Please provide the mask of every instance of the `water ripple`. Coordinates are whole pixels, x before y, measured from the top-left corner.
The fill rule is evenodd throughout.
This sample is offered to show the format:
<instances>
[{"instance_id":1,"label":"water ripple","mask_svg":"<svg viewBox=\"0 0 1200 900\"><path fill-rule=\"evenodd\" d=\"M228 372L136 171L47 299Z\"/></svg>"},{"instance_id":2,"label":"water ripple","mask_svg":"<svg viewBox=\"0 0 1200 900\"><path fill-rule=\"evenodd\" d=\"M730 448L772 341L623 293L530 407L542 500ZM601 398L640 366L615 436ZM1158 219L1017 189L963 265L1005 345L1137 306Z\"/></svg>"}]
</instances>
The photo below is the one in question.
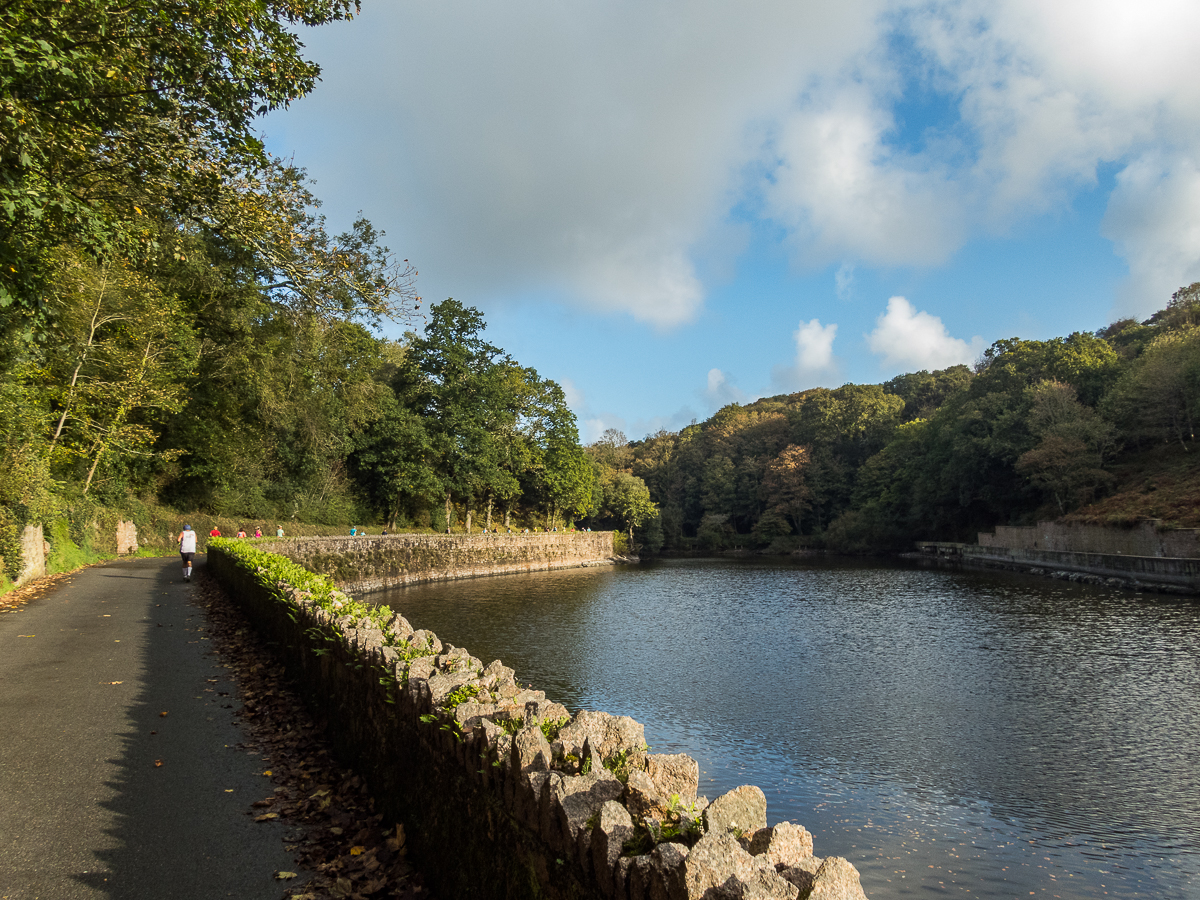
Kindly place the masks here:
<instances>
[{"instance_id":1,"label":"water ripple","mask_svg":"<svg viewBox=\"0 0 1200 900\"><path fill-rule=\"evenodd\" d=\"M644 723L655 751L690 753L701 763L703 790L711 797L740 784L757 783L768 795L772 820L797 819L816 833L818 852L847 856L859 867L869 897L936 891L982 896L1147 897L1193 900L1200 895L1200 604L1014 575L963 573L851 563L766 563L759 561L674 561L632 568L557 572L416 587L379 597L413 620L486 660L500 658L561 703L631 715Z\"/></svg>"}]
</instances>

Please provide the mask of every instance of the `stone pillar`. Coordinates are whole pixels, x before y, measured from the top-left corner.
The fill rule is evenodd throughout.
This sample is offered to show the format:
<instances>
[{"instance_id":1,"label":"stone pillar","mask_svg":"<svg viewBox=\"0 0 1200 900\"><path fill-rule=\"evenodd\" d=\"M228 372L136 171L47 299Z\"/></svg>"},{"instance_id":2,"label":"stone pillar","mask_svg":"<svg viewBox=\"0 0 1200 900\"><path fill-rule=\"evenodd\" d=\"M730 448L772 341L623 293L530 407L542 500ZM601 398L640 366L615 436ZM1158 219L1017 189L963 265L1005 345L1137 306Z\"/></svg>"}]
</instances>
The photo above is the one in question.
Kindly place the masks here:
<instances>
[{"instance_id":1,"label":"stone pillar","mask_svg":"<svg viewBox=\"0 0 1200 900\"><path fill-rule=\"evenodd\" d=\"M132 554L138 552L137 532L135 524L131 521L118 521L116 532L116 547L118 556Z\"/></svg>"},{"instance_id":2,"label":"stone pillar","mask_svg":"<svg viewBox=\"0 0 1200 900\"><path fill-rule=\"evenodd\" d=\"M21 545L23 564L22 575L17 579L18 584L37 578L43 577L46 573L45 558L45 544L42 525L28 525L22 530Z\"/></svg>"}]
</instances>

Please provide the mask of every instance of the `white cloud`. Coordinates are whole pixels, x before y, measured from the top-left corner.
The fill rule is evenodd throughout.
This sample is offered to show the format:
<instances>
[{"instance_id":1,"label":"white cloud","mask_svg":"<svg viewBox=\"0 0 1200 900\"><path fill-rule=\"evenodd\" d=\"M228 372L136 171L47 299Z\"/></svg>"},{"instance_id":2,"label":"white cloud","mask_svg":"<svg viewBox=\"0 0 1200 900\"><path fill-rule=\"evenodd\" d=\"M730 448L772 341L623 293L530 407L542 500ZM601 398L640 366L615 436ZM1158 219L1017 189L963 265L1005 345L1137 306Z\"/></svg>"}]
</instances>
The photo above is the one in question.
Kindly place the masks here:
<instances>
[{"instance_id":1,"label":"white cloud","mask_svg":"<svg viewBox=\"0 0 1200 900\"><path fill-rule=\"evenodd\" d=\"M806 323L801 321L797 330L793 334L796 347L796 355L792 366L777 366L772 369L771 380L776 386L788 391L803 390L831 380L838 374L837 360L833 353L833 345L838 328L836 323L822 326L819 319L815 318Z\"/></svg>"},{"instance_id":2,"label":"white cloud","mask_svg":"<svg viewBox=\"0 0 1200 900\"><path fill-rule=\"evenodd\" d=\"M603 436L604 432L611 428L624 432L625 420L618 416L612 415L606 416L602 415L595 417L590 417L579 422L580 442L585 445L593 443Z\"/></svg>"},{"instance_id":3,"label":"white cloud","mask_svg":"<svg viewBox=\"0 0 1200 900\"><path fill-rule=\"evenodd\" d=\"M566 403L573 410L578 414L585 410L587 405L586 399L583 393L576 385L572 379L565 377L558 379L558 383L563 390Z\"/></svg>"},{"instance_id":4,"label":"white cloud","mask_svg":"<svg viewBox=\"0 0 1200 900\"><path fill-rule=\"evenodd\" d=\"M844 261L835 273L835 287L838 298L842 300L847 300L851 295L854 282L854 266L850 263Z\"/></svg>"},{"instance_id":5,"label":"white cloud","mask_svg":"<svg viewBox=\"0 0 1200 900\"><path fill-rule=\"evenodd\" d=\"M715 410L732 403L745 403L748 398L745 392L736 387L719 368L711 368L707 375L707 384L703 395L711 408Z\"/></svg>"},{"instance_id":6,"label":"white cloud","mask_svg":"<svg viewBox=\"0 0 1200 900\"><path fill-rule=\"evenodd\" d=\"M1148 154L1134 161L1120 173L1104 221L1104 233L1117 244L1119 250L1129 263L1131 277L1124 287L1117 312L1142 317L1164 306L1173 292L1200 279L1200 182L1200 169L1194 159L1184 156L1163 157L1159 154Z\"/></svg>"},{"instance_id":7,"label":"white cloud","mask_svg":"<svg viewBox=\"0 0 1200 900\"><path fill-rule=\"evenodd\" d=\"M551 291L593 308L621 311L647 323L668 326L692 318L704 298L692 256L712 231L721 229L742 167L758 152L748 137L750 123L772 115L811 76L857 53L874 39L871 25L885 0L849 0L836 6L769 0L733 5L712 0L648 4L624 0L589 0L564 6L540 0L519 0L501 5L477 0L452 0L436 4L372 4L354 24L304 35L324 69L322 88L285 115L270 120L270 131L319 134L322 162L307 160L324 198L353 197L350 213L368 199L395 212L379 217L393 243L419 263L426 297Z\"/></svg>"},{"instance_id":8,"label":"white cloud","mask_svg":"<svg viewBox=\"0 0 1200 900\"><path fill-rule=\"evenodd\" d=\"M934 370L957 364L969 364L982 352L984 345L981 337L975 336L970 343L950 336L940 318L915 309L904 297L896 296L889 299L886 312L878 317L876 329L865 336L872 353L882 356L881 366L893 370Z\"/></svg>"},{"instance_id":9,"label":"white cloud","mask_svg":"<svg viewBox=\"0 0 1200 900\"><path fill-rule=\"evenodd\" d=\"M794 335L797 351L795 367L799 372L814 373L828 370L835 364L832 349L838 327L837 324L821 325L818 319L814 318L807 323L802 322Z\"/></svg>"},{"instance_id":10,"label":"white cloud","mask_svg":"<svg viewBox=\"0 0 1200 900\"><path fill-rule=\"evenodd\" d=\"M829 95L805 104L786 117L770 148L780 161L764 191L768 214L789 228L800 258L812 264L821 264L849 256L877 263L939 263L960 244L965 231L964 210L954 184L943 172L929 169L930 161L914 159L888 149L883 140L893 124L891 116L882 110L873 92L864 84L852 83Z\"/></svg>"}]
</instances>

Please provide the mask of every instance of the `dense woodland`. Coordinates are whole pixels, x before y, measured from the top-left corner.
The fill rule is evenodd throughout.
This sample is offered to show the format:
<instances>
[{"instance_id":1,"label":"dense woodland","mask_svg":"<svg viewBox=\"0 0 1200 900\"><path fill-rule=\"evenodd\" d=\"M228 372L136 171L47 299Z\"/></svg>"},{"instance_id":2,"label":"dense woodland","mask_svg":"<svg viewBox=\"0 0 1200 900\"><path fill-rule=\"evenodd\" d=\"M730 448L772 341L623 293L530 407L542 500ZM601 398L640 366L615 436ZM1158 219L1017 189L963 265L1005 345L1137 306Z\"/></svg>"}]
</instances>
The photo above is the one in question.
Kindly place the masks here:
<instances>
[{"instance_id":1,"label":"dense woodland","mask_svg":"<svg viewBox=\"0 0 1200 900\"><path fill-rule=\"evenodd\" d=\"M805 544L853 550L888 549L918 538L962 538L991 525L1071 513L1118 490L1137 454L1151 450L1189 460L1200 410L1200 285L1181 290L1154 318L1048 341L1000 340L972 367L906 374L881 385L845 385L729 406L704 423L631 443L614 431L584 449L560 387L488 343L479 311L451 300L427 308L416 293L416 270L390 252L365 218L341 235L330 234L303 171L269 156L254 133L255 118L315 89L318 68L302 57L298 29L352 16L354 0L27 0L0 6L0 554L13 570L16 535L31 522L83 543L97 521L119 515L145 521L151 509L268 522L386 525L391 528L614 527L648 551L709 551L734 546L783 551ZM381 336L395 322L411 329L397 342Z\"/></svg>"},{"instance_id":2,"label":"dense woodland","mask_svg":"<svg viewBox=\"0 0 1200 900\"><path fill-rule=\"evenodd\" d=\"M1162 516L1171 524L1195 526L1195 424L1200 421L1200 283L1176 292L1167 307L1144 322L1123 319L1096 333L1080 332L1046 341L1008 339L995 342L974 365L900 375L884 384L821 388L725 407L708 420L674 433L662 432L631 443L614 432L589 452L644 480L662 514L643 529L642 542L652 548L709 550L728 547L791 549L804 544L861 552L909 547L914 539L974 540L976 531L1093 511L1097 501L1123 490L1122 503L1110 503L1099 520L1125 524L1140 515ZM1128 493L1150 496L1165 472L1165 481L1188 482L1175 510L1164 502L1140 504Z\"/></svg>"}]
</instances>

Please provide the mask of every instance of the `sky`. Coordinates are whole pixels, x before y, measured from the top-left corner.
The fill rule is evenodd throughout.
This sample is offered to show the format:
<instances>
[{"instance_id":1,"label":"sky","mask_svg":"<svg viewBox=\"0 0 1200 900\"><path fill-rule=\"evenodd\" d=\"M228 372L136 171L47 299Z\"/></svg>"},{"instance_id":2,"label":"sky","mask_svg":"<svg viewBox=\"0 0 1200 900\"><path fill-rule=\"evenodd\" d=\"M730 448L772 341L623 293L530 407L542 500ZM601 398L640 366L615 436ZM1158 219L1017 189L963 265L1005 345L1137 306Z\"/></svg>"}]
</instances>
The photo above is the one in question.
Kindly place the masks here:
<instances>
[{"instance_id":1,"label":"sky","mask_svg":"<svg viewBox=\"0 0 1200 900\"><path fill-rule=\"evenodd\" d=\"M488 340L564 387L586 443L615 427L633 439L707 418L723 405L818 386L881 382L903 372L974 362L988 345L1003 338L1050 339L1164 307L1175 290L1200 279L1200 53L1200 3L1169 0L923 0L915 3L886 0L599 0L510 2L367 0L355 20L303 31L307 52L324 70L314 93L262 121L268 150L308 170L333 230L346 230L360 211L386 233L386 244L417 267L425 306L451 296L485 314ZM422 324L388 325L389 338Z\"/></svg>"}]
</instances>

